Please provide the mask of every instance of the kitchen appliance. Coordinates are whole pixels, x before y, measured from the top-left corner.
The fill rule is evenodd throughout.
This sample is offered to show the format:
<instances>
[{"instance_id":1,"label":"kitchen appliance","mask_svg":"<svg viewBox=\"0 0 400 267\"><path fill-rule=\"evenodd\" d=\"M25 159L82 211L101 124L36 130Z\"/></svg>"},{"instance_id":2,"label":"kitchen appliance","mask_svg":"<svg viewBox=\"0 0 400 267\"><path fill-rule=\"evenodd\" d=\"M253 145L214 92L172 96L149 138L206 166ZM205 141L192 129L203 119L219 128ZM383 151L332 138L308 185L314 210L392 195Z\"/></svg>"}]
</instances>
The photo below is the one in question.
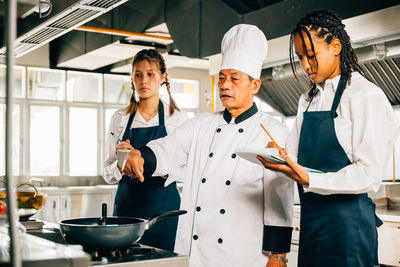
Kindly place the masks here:
<instances>
[{"instance_id":1,"label":"kitchen appliance","mask_svg":"<svg viewBox=\"0 0 400 267\"><path fill-rule=\"evenodd\" d=\"M92 249L84 248L84 251L90 255L91 260L89 264L92 266L106 265L108 267L139 267L143 266L160 267L188 267L189 257L172 252L152 247L142 245L134 242L131 246L120 249ZM44 229L40 232L31 232L30 234L40 237L59 244L67 245L59 230L57 225L45 222Z\"/></svg>"},{"instance_id":2,"label":"kitchen appliance","mask_svg":"<svg viewBox=\"0 0 400 267\"><path fill-rule=\"evenodd\" d=\"M21 221L28 220L28 218L32 216L41 210L45 204L47 197L47 193L39 192L35 186L29 183L22 183L16 187L16 191L18 211L18 216ZM6 201L6 192L0 192L0 200ZM29 186L33 188L30 190L24 189L20 189L24 186Z\"/></svg>"},{"instance_id":3,"label":"kitchen appliance","mask_svg":"<svg viewBox=\"0 0 400 267\"><path fill-rule=\"evenodd\" d=\"M61 233L68 244L79 244L88 249L111 249L128 247L135 242L139 241L145 231L149 229L160 220L168 217L177 216L187 213L187 211L181 210L165 212L152 217L148 220L139 218L129 217L107 217L107 205L103 202L102 209L102 217L93 217L79 218L63 220L59 222Z\"/></svg>"}]
</instances>

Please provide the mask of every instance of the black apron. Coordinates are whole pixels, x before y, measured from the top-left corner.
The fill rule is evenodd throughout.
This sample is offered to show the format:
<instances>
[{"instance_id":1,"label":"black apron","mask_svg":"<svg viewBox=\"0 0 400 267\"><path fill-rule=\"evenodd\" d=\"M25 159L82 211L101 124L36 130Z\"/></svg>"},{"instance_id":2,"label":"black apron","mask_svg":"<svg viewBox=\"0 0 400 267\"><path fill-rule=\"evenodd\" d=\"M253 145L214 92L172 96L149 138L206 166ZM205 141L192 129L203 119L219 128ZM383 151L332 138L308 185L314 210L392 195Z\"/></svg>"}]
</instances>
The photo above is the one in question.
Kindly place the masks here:
<instances>
[{"instance_id":1,"label":"black apron","mask_svg":"<svg viewBox=\"0 0 400 267\"><path fill-rule=\"evenodd\" d=\"M174 210L178 210L180 206L180 196L175 182L164 188L165 179L161 177L146 177L143 183L124 175L119 183L115 199L114 212L114 216L148 218L159 213ZM151 229L146 231L140 240L139 243L167 250L173 251L174 248L178 217L174 217L165 219L154 225ZM162 102L160 100L158 109L159 115L159 125L145 128L130 128L135 114L135 112L130 115L129 120L124 133L123 140L129 139L131 144L135 148L142 147L152 140L167 136L164 120L164 111Z\"/></svg>"},{"instance_id":2,"label":"black apron","mask_svg":"<svg viewBox=\"0 0 400 267\"><path fill-rule=\"evenodd\" d=\"M322 195L310 192L304 193L302 185L298 184L301 205L300 235L298 261L298 267L312 267L316 266L331 267L355 267L366 266L371 267L378 263L377 258L377 233L376 226L383 224L375 214L375 206L366 193L360 194L344 194ZM298 151L298 163L303 166L327 172L335 172L351 164L345 152L339 143L335 131L334 118L338 116L336 112L341 98L340 87L342 81L341 77L335 95L331 110L308 112L312 99L303 115L303 122L300 135Z\"/></svg>"}]
</instances>

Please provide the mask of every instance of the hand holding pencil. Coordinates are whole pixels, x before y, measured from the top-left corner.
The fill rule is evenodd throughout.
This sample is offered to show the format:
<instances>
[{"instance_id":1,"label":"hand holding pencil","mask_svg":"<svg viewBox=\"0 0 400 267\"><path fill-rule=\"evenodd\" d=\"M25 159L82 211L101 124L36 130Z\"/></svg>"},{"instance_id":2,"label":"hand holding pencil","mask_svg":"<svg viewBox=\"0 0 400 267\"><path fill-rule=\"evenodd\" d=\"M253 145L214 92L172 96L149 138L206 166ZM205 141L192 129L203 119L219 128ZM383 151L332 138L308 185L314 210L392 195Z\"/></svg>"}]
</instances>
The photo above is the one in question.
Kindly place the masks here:
<instances>
[{"instance_id":1,"label":"hand holding pencil","mask_svg":"<svg viewBox=\"0 0 400 267\"><path fill-rule=\"evenodd\" d=\"M280 163L271 163L264 160L261 156L257 156L257 159L263 164L265 168L275 171L278 171L283 173L290 177L294 180L304 185L309 185L309 177L304 167L293 161L288 155L288 151L286 148L282 149L276 142L270 134L262 124L260 125L270 138L272 142L269 142L266 147L271 148L275 148L279 150L280 157L286 160L286 164Z\"/></svg>"}]
</instances>

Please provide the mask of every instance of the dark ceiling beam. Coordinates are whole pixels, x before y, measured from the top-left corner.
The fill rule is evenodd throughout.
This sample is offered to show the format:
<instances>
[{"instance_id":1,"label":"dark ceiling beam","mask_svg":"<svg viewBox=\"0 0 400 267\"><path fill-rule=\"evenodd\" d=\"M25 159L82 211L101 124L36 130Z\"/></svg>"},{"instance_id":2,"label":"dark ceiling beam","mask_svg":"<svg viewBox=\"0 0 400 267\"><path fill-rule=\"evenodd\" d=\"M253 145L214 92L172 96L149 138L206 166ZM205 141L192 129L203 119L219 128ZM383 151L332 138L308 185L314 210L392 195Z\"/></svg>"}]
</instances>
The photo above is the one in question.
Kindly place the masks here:
<instances>
[{"instance_id":1,"label":"dark ceiling beam","mask_svg":"<svg viewBox=\"0 0 400 267\"><path fill-rule=\"evenodd\" d=\"M234 25L241 23L241 16L222 1L218 0L166 0L166 10L165 20L175 45L184 56L195 58L200 58L219 53L220 49L220 43L225 32Z\"/></svg>"}]
</instances>

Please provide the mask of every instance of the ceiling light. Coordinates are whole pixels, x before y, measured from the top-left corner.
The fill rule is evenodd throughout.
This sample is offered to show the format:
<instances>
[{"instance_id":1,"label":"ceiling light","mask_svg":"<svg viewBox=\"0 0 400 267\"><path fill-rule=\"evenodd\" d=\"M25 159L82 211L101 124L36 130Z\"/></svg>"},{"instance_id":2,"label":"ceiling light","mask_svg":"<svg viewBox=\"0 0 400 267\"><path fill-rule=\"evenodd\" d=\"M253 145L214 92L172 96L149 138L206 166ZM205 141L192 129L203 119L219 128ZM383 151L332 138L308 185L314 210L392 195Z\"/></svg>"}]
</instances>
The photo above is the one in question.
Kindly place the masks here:
<instances>
[{"instance_id":1,"label":"ceiling light","mask_svg":"<svg viewBox=\"0 0 400 267\"><path fill-rule=\"evenodd\" d=\"M274 80L279 80L284 78L284 74L285 74L283 67L283 65L277 65L279 66L274 66L272 69L272 76Z\"/></svg>"},{"instance_id":2,"label":"ceiling light","mask_svg":"<svg viewBox=\"0 0 400 267\"><path fill-rule=\"evenodd\" d=\"M377 60L384 60L386 58L387 52L386 42L383 43L375 44L374 43L373 48L374 52Z\"/></svg>"}]
</instances>

